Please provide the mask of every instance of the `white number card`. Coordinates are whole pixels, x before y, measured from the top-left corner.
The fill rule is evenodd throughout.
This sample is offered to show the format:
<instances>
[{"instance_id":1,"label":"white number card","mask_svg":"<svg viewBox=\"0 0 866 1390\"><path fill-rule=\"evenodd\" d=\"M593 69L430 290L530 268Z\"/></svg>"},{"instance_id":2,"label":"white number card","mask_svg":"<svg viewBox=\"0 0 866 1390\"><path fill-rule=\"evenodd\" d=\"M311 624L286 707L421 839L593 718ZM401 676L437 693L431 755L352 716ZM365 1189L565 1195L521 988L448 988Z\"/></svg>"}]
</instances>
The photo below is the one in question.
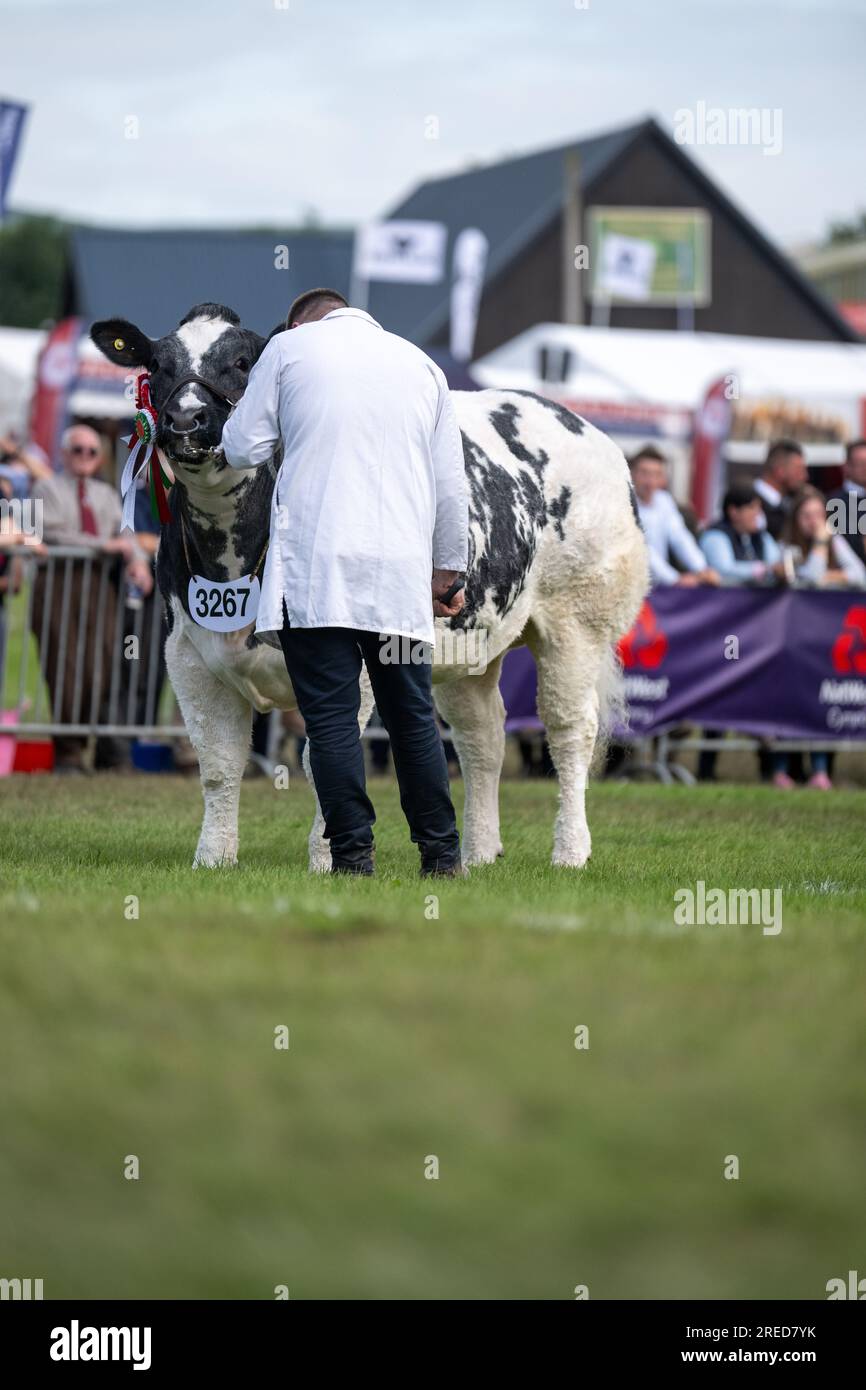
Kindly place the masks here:
<instances>
[{"instance_id":1,"label":"white number card","mask_svg":"<svg viewBox=\"0 0 866 1390\"><path fill-rule=\"evenodd\" d=\"M188 606L189 612L196 624L211 631L224 632L235 631L247 626L255 621L260 599L260 583L257 576L245 576L239 579L225 582L212 581L194 575L190 579L188 593Z\"/></svg>"}]
</instances>

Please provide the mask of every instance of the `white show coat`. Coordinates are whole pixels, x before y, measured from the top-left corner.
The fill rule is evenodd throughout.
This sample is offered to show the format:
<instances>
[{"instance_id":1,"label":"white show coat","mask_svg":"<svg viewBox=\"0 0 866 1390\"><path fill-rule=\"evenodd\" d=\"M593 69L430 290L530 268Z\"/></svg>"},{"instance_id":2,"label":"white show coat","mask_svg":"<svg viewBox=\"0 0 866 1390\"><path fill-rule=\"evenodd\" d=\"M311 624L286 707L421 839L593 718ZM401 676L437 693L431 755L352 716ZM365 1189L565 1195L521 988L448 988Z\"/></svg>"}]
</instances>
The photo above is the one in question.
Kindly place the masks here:
<instances>
[{"instance_id":1,"label":"white show coat","mask_svg":"<svg viewBox=\"0 0 866 1390\"><path fill-rule=\"evenodd\" d=\"M246 391L223 429L222 444L228 464L239 469L266 464L282 439L284 455L272 502L271 530L256 631L280 630L284 599L291 627L339 626L434 641L431 589L432 567L461 571L467 567L468 512L462 441L444 374L418 347L384 330L364 311L340 307L319 320L279 334L270 341L250 375Z\"/></svg>"}]
</instances>

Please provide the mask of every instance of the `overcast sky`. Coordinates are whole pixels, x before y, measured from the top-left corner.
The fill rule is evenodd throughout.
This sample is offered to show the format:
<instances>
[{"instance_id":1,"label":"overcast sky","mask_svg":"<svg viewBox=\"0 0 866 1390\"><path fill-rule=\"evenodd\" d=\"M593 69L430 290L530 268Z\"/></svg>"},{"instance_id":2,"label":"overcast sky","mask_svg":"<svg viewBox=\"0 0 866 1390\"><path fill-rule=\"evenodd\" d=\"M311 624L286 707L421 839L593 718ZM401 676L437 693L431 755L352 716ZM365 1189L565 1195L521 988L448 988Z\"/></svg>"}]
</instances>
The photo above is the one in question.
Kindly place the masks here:
<instances>
[{"instance_id":1,"label":"overcast sky","mask_svg":"<svg viewBox=\"0 0 866 1390\"><path fill-rule=\"evenodd\" d=\"M789 246L820 235L830 218L847 217L866 204L866 0L587 0L462 0L143 0L0 0L0 95L33 105L10 198L13 208L50 211L93 223L139 225L293 225L313 207L325 223L351 224L384 211L423 178L654 116L672 133L678 109L755 107L782 111L782 153L766 156L759 146L702 145L689 152L774 239ZM438 119L439 139L425 139L431 115ZM127 139L131 116L138 120L138 139Z\"/></svg>"}]
</instances>

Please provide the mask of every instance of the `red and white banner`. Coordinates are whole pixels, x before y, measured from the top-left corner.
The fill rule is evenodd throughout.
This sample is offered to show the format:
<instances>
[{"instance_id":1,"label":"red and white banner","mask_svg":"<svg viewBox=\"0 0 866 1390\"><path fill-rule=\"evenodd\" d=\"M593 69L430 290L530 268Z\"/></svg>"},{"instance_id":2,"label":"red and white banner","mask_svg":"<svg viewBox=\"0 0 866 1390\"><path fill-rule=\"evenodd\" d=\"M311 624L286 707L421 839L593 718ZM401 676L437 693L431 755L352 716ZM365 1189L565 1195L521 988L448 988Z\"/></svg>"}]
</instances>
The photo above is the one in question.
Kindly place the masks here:
<instances>
[{"instance_id":1,"label":"red and white banner","mask_svg":"<svg viewBox=\"0 0 866 1390\"><path fill-rule=\"evenodd\" d=\"M730 435L733 417L733 406L729 392L735 375L731 373L719 379L711 385L701 406L695 414L693 439L692 492L691 501L701 521L706 522L715 518L721 503L723 476L722 456L724 444Z\"/></svg>"},{"instance_id":2,"label":"red and white banner","mask_svg":"<svg viewBox=\"0 0 866 1390\"><path fill-rule=\"evenodd\" d=\"M69 417L70 396L78 376L78 350L83 324L81 318L68 318L59 322L50 332L38 359L35 386L31 409L30 439L42 449L55 468L59 457L60 439Z\"/></svg>"}]
</instances>

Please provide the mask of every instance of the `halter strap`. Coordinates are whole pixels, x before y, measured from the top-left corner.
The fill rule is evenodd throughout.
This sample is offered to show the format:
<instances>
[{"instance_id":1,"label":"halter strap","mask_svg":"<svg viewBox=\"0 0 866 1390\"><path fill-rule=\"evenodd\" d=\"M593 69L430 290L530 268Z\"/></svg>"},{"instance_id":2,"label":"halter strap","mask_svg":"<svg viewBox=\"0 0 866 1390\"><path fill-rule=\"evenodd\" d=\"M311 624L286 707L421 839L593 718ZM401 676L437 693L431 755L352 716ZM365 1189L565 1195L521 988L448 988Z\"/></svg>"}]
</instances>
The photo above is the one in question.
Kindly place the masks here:
<instances>
[{"instance_id":1,"label":"halter strap","mask_svg":"<svg viewBox=\"0 0 866 1390\"><path fill-rule=\"evenodd\" d=\"M191 384L195 384L204 388L217 398L230 406L234 406L242 395L243 391L232 394L228 394L196 373L189 373L181 378L175 383L162 404L159 410L164 411L169 401L184 387Z\"/></svg>"}]
</instances>

